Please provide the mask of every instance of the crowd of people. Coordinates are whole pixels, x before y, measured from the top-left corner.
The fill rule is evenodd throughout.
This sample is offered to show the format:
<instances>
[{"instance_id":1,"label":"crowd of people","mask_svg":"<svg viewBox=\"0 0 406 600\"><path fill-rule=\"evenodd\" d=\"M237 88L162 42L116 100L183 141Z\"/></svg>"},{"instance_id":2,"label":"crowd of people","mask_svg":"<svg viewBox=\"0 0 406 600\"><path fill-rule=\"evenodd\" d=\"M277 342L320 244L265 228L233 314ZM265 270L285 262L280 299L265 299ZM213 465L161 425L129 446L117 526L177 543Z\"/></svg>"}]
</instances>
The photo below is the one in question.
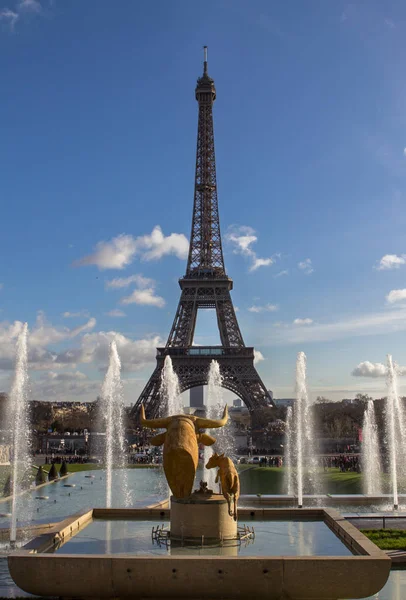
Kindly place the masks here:
<instances>
[{"instance_id":1,"label":"crowd of people","mask_svg":"<svg viewBox=\"0 0 406 600\"><path fill-rule=\"evenodd\" d=\"M354 472L361 473L361 464L359 455L349 455L341 454L337 456L327 456L323 457L323 466L325 471L329 468L339 468L341 472Z\"/></svg>"},{"instance_id":2,"label":"crowd of people","mask_svg":"<svg viewBox=\"0 0 406 600\"><path fill-rule=\"evenodd\" d=\"M45 455L45 464L62 464L63 461L67 464L85 464L94 461L89 457L85 455L66 455L62 456L56 455L58 456L50 455L52 456Z\"/></svg>"},{"instance_id":3,"label":"crowd of people","mask_svg":"<svg viewBox=\"0 0 406 600\"><path fill-rule=\"evenodd\" d=\"M128 464L162 464L162 455L155 453L146 453L144 454L138 453L134 454L128 454Z\"/></svg>"},{"instance_id":4,"label":"crowd of people","mask_svg":"<svg viewBox=\"0 0 406 600\"><path fill-rule=\"evenodd\" d=\"M241 455L249 456L249 455L253 456L270 455L276 455L281 454L281 447L277 448L269 448L271 449L259 448L239 447L238 450L238 454Z\"/></svg>"},{"instance_id":5,"label":"crowd of people","mask_svg":"<svg viewBox=\"0 0 406 600\"><path fill-rule=\"evenodd\" d=\"M282 453L276 449L265 450L264 448L251 450L247 448L245 452L238 451L239 458L238 462L242 464L251 463L260 467L273 467L280 468L284 466L285 459ZM331 468L337 468L342 472L361 472L361 463L360 456L356 454L339 454L320 456L319 463L322 468L326 471ZM144 442L131 448L130 452L126 455L128 464L162 464L162 453L155 448ZM83 464L91 462L100 462L94 457L90 457L86 454L67 455L52 454L45 456L44 464L62 464L63 461L69 464ZM252 460L253 457L259 457L259 459ZM203 460L203 454L199 457Z\"/></svg>"}]
</instances>

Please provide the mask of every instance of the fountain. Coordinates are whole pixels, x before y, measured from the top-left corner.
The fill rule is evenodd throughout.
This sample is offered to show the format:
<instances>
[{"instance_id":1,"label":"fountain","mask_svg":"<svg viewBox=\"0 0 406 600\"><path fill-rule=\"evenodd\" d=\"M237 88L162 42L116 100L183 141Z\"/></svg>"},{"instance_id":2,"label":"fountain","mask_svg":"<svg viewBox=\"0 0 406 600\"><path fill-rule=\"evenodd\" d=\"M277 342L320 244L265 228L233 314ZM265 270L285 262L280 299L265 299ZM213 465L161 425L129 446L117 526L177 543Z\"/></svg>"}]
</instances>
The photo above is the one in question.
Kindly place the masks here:
<instances>
[{"instance_id":1,"label":"fountain","mask_svg":"<svg viewBox=\"0 0 406 600\"><path fill-rule=\"evenodd\" d=\"M163 400L161 404L164 415L161 416L167 416L181 414L183 413L183 406L180 394L179 379L173 368L171 357L168 354L165 359L161 375L160 396Z\"/></svg>"},{"instance_id":2,"label":"fountain","mask_svg":"<svg viewBox=\"0 0 406 600\"><path fill-rule=\"evenodd\" d=\"M405 435L405 419L403 407L400 402L397 385L397 380L396 365L393 364L392 356L388 354L387 359L387 394L386 409L385 413L386 417L386 432L389 460L390 477L393 496L393 501L394 509L397 510L399 505L398 490L398 474L405 474L405 444L406 440Z\"/></svg>"},{"instance_id":3,"label":"fountain","mask_svg":"<svg viewBox=\"0 0 406 600\"><path fill-rule=\"evenodd\" d=\"M240 526L236 520L239 483L235 466L229 458L213 453L207 467L218 467L222 485L222 494L212 494L203 489L193 492L198 459L198 444L212 445L216 440L201 430L222 427L227 423L227 405L220 420L212 420L191 415L174 415L156 419L146 419L143 405L140 412L140 425L153 429L166 429L151 439L152 444L164 446L163 454L165 474L173 494L170 511L158 505L136 509L86 509L61 522L26 545L21 552L8 556L10 575L24 591L41 596L119 598L178 598L183 597L204 599L221 598L251 598L281 600L285 598L306 598L310 600L325 600L327 594L330 599L368 597L380 590L387 580L391 564L391 559L335 511L322 508L265 510L239 507L238 516L256 523ZM65 573L74 573L76 577L67 577Z\"/></svg>"},{"instance_id":4,"label":"fountain","mask_svg":"<svg viewBox=\"0 0 406 600\"><path fill-rule=\"evenodd\" d=\"M286 423L285 436L284 459L285 475L285 482L286 492L289 496L293 494L293 473L292 469L293 447L292 449L293 435L292 429L293 425L293 411L291 405L287 409Z\"/></svg>"},{"instance_id":5,"label":"fountain","mask_svg":"<svg viewBox=\"0 0 406 600\"><path fill-rule=\"evenodd\" d=\"M220 369L220 364L215 360L211 360L208 376L207 416L210 420L220 418L224 405L222 384L223 380ZM217 435L217 442L216 447L219 453L224 453L230 457L235 458L234 440L230 428L221 428ZM214 489L215 483L215 475L212 470L205 468L204 473L204 479L207 483L209 489ZM206 446L204 448L204 465L206 465L212 454L212 450Z\"/></svg>"},{"instance_id":6,"label":"fountain","mask_svg":"<svg viewBox=\"0 0 406 600\"><path fill-rule=\"evenodd\" d=\"M11 463L12 467L11 484L12 504L11 513L10 544L15 545L17 538L17 521L21 516L22 510L21 493L24 487L23 479L30 476L32 460L30 451L31 445L31 432L28 414L28 367L27 346L28 326L25 322L17 339L16 350L16 362L14 380L11 388L9 400L9 409L10 429L12 429L12 458ZM25 504L25 513L30 511ZM25 514L26 519L29 514Z\"/></svg>"},{"instance_id":7,"label":"fountain","mask_svg":"<svg viewBox=\"0 0 406 600\"><path fill-rule=\"evenodd\" d=\"M314 427L311 403L308 397L306 382L306 356L304 352L299 352L297 357L296 370L296 398L294 414L294 438L296 477L296 483L299 509L303 506L303 492L304 488L303 477L305 466L308 474L309 493L314 493L318 492L318 465L314 442Z\"/></svg>"},{"instance_id":8,"label":"fountain","mask_svg":"<svg viewBox=\"0 0 406 600\"><path fill-rule=\"evenodd\" d=\"M374 404L373 400L369 400L364 414L363 427L362 459L363 479L364 493L368 495L382 495L381 473L382 473L380 454L379 440L375 414Z\"/></svg>"},{"instance_id":9,"label":"fountain","mask_svg":"<svg viewBox=\"0 0 406 600\"><path fill-rule=\"evenodd\" d=\"M124 405L121 380L120 376L121 368L121 364L115 341L110 344L109 364L102 387L101 394L102 401L100 406L101 414L105 419L106 426L105 433L104 460L106 467L106 507L111 509L112 503L112 494L113 482L112 473L114 467L120 469L117 473L117 479L122 479L114 483L119 487L124 499L125 506L129 506L131 501L128 486L127 476L125 468L126 464L126 451L124 435Z\"/></svg>"}]
</instances>

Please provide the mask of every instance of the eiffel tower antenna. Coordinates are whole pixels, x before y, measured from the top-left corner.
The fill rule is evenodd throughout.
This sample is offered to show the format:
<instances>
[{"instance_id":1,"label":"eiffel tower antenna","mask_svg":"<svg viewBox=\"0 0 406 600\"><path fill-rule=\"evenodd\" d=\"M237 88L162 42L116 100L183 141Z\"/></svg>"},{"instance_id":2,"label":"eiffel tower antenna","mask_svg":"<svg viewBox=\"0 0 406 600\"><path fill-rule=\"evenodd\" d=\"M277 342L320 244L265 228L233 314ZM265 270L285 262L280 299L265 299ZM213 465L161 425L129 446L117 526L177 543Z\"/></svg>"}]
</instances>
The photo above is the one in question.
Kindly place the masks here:
<instances>
[{"instance_id":1,"label":"eiffel tower antenna","mask_svg":"<svg viewBox=\"0 0 406 600\"><path fill-rule=\"evenodd\" d=\"M207 384L208 370L213 359L219 362L224 387L239 396L249 409L252 416L263 407L272 405L271 398L254 365L254 348L246 347L238 323L230 294L234 282L226 274L223 256L218 205L213 120L213 104L216 98L216 91L213 79L208 76L207 46L204 46L203 75L198 78L195 93L199 109L193 211L189 252L185 276L179 280L181 296L171 330L165 348L157 348L157 365L151 377L133 408L133 414L138 413L139 406L143 403L150 417L158 416L160 407L159 389L164 359L169 355L179 379L181 392L196 386ZM197 312L204 309L216 309L221 346L193 346Z\"/></svg>"},{"instance_id":2,"label":"eiffel tower antenna","mask_svg":"<svg viewBox=\"0 0 406 600\"><path fill-rule=\"evenodd\" d=\"M208 64L208 47L206 46L204 46L204 74L207 74Z\"/></svg>"}]
</instances>

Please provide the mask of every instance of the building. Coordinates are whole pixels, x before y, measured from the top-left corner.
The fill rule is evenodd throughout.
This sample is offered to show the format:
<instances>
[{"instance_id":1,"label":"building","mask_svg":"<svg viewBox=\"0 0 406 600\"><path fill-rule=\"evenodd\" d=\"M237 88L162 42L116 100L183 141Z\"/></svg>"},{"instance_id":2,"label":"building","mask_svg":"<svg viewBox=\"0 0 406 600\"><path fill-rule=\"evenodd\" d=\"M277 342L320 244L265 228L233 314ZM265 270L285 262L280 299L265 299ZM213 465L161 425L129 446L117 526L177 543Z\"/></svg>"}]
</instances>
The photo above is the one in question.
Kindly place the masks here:
<instances>
[{"instance_id":1,"label":"building","mask_svg":"<svg viewBox=\"0 0 406 600\"><path fill-rule=\"evenodd\" d=\"M282 398L280 399L273 399L274 404L279 408L282 407L293 407L295 402L295 399L293 398Z\"/></svg>"},{"instance_id":2,"label":"building","mask_svg":"<svg viewBox=\"0 0 406 600\"><path fill-rule=\"evenodd\" d=\"M190 407L196 408L200 408L204 406L204 390L203 386L198 386L190 389Z\"/></svg>"}]
</instances>

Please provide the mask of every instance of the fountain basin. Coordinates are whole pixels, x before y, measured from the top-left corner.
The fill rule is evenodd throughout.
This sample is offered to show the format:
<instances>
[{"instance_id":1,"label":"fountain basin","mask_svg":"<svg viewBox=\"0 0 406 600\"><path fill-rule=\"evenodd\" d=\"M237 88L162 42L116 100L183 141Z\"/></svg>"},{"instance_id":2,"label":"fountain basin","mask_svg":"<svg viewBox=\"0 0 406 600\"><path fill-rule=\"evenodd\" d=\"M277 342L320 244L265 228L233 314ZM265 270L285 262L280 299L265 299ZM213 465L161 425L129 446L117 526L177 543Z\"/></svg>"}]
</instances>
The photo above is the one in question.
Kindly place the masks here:
<instances>
[{"instance_id":1,"label":"fountain basin","mask_svg":"<svg viewBox=\"0 0 406 600\"><path fill-rule=\"evenodd\" d=\"M372 595L382 588L388 578L391 562L386 555L334 510L324 509L240 509L239 518L258 528L258 537L266 521L271 531L269 554L256 556L255 542L250 556L237 552L235 556L226 555L220 550L207 549L207 555L184 547L168 554L167 548L152 550L150 546L136 553L120 552L102 553L96 544L94 554L88 552L90 545L75 549L75 540L86 532L86 527L100 527L100 519L104 520L103 527L114 529L116 520L126 521L124 531L129 532L128 522L147 522L150 526L169 521L170 510L159 509L92 509L76 515L59 524L48 533L34 539L21 550L8 558L10 573L17 585L27 592L41 596L94 597L106 598L119 597L146 598L222 598L315 599L361 598ZM293 526L291 547L297 552L300 543L295 534L299 523L303 523L303 529L328 532L330 548L338 548L338 555L278 556L283 538L271 529L277 530L281 521ZM110 541L112 550L121 548L122 538L113 534ZM136 543L136 534L126 533L129 543ZM316 534L314 545L315 552L321 543ZM87 540L95 539L92 532Z\"/></svg>"}]
</instances>

